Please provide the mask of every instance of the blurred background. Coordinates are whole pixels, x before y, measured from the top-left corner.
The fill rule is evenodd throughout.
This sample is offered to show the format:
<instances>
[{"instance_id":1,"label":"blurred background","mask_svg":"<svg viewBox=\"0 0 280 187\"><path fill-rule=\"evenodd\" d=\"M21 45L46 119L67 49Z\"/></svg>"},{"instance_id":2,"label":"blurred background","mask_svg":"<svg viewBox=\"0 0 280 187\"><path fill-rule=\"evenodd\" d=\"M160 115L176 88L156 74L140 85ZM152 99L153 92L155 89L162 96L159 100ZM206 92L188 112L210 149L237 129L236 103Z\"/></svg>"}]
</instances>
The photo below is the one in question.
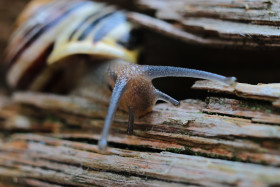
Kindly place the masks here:
<instances>
[{"instance_id":1,"label":"blurred background","mask_svg":"<svg viewBox=\"0 0 280 187\"><path fill-rule=\"evenodd\" d=\"M143 40L144 46L144 50L140 60L140 64L166 65L177 66L204 70L228 76L233 76L237 77L239 82L255 84L260 83L280 83L279 62L279 48L253 48L245 49L234 46L232 47L203 46L199 45L189 44L178 39L166 36L153 31L152 29L144 29L144 35ZM0 76L1 89L5 88L5 47L6 49L8 39L13 29L13 24L17 16L29 0L0 0L0 57L1 61ZM154 81L156 87L173 96L180 99L191 97L200 97L201 92L189 89L195 80L187 78L163 78ZM153 16L155 12L150 10L145 11L139 10L135 2L137 1L120 0L116 1L110 1L115 3L120 7L145 13Z\"/></svg>"}]
</instances>

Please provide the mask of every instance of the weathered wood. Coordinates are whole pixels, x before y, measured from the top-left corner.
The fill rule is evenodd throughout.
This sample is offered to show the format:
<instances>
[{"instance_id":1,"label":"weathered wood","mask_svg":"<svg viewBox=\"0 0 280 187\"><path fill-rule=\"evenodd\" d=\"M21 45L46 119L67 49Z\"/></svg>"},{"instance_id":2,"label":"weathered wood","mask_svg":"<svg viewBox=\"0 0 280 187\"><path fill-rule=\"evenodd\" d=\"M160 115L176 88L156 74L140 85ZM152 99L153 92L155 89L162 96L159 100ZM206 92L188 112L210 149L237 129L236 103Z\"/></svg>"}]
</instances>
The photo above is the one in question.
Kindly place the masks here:
<instances>
[{"instance_id":1,"label":"weathered wood","mask_svg":"<svg viewBox=\"0 0 280 187\"><path fill-rule=\"evenodd\" d=\"M278 112L271 109L271 106L263 105L260 109L258 103L247 101L248 102L228 99L219 99L211 98L206 102L195 100L185 100L178 109L167 104L160 104L155 107L153 113L141 118L135 119L135 129L134 136L130 136L124 135L126 131L128 115L119 111L112 129L113 134L108 140L119 145L150 148L156 150L167 150L183 152L191 154L199 154L210 157L218 157L228 159L240 160L257 163L268 163L272 165L280 166L280 154L278 141L280 137L280 128L276 125L280 123L280 117ZM106 114L106 107L100 105L85 99L74 97L66 97L51 95L45 95L30 93L19 93L14 96L15 101L24 104L24 114L31 116L32 122L38 125L46 123L41 120L36 120L46 116L52 117L45 117L48 124L57 124L52 131L58 132L57 137L76 140L81 139L96 142L99 138L99 134L103 126L103 119ZM16 122L13 127L17 127Z\"/></svg>"},{"instance_id":2,"label":"weathered wood","mask_svg":"<svg viewBox=\"0 0 280 187\"><path fill-rule=\"evenodd\" d=\"M232 1L220 0L206 1L208 0L190 1L181 0L177 1L167 0L162 1L156 0L139 0L135 3L140 9L155 12L155 16L157 19L137 14L130 14L130 19L143 26L170 36L178 38L188 42L206 45L219 46L252 48L276 48L280 48L279 41L280 32L278 27L280 23L278 14L280 9L278 0L274 1L259 0L251 1ZM175 23L174 25L166 23L162 23L158 19L164 20Z\"/></svg>"},{"instance_id":3,"label":"weathered wood","mask_svg":"<svg viewBox=\"0 0 280 187\"><path fill-rule=\"evenodd\" d=\"M128 186L143 185L149 185L157 186L162 185L166 186L171 185L179 186L185 184L189 184L213 186L233 185L236 186L260 186L277 184L279 182L280 170L272 167L226 161L193 156L175 154L166 152L158 153L154 153L133 151L114 148L109 149L107 155L103 155L98 152L95 145L77 143L43 136L27 135L17 135L8 143L1 146L0 161L1 170L0 175L6 179L14 178L23 183L30 178L55 183L67 185L80 186L100 185L104 186L109 185L123 185L125 181ZM117 174L122 172L122 177ZM163 182L167 179L170 182Z\"/></svg>"},{"instance_id":4,"label":"weathered wood","mask_svg":"<svg viewBox=\"0 0 280 187\"><path fill-rule=\"evenodd\" d=\"M191 87L195 89L206 90L230 94L233 94L240 97L268 101L272 101L274 106L279 106L280 92L280 84L276 83L272 84L263 84L253 85L241 83L236 83L238 84L234 87L228 87L218 83L215 83L211 81L198 81Z\"/></svg>"},{"instance_id":5,"label":"weathered wood","mask_svg":"<svg viewBox=\"0 0 280 187\"><path fill-rule=\"evenodd\" d=\"M11 102L0 109L0 114L9 113L8 119L24 118L25 126L22 125L22 120L15 120L11 123L6 120L0 124L2 131L13 133L14 135L1 138L0 145L0 181L4 184L32 185L36 186L67 185L80 186L103 185L121 186L124 182L128 185L163 186L199 185L212 186L232 185L237 186L266 186L280 183L280 148L278 143L280 138L280 116L278 111L274 111L269 103L265 104L254 101L246 101L222 98L210 98L205 101L195 100L183 100L180 107L174 107L167 104L160 104L155 107L152 113L144 117L135 119L135 131L133 136L125 135L126 131L128 115L119 111L114 122L109 139L109 148L107 152L99 152L96 144L103 126L103 119L106 113L106 106L86 99L72 96L67 97L54 95L22 92L14 95L13 100L20 105ZM33 132L27 134L14 134L19 131ZM48 124L49 129L44 128L44 124Z\"/></svg>"},{"instance_id":6,"label":"weathered wood","mask_svg":"<svg viewBox=\"0 0 280 187\"><path fill-rule=\"evenodd\" d=\"M215 18L219 18L225 20L231 20L247 22L251 22L261 24L265 24L278 25L279 23L278 15L279 5L278 1L254 0L255 1L245 0L238 1L216 0L211 1L203 0L192 0L188 1L182 0L177 1L167 0L138 0L138 2L142 7L156 11L158 17L166 19L170 18L172 19L176 14L178 18L179 17L187 16L192 17L204 17L206 16ZM165 12L166 10L173 13L171 16Z\"/></svg>"}]
</instances>

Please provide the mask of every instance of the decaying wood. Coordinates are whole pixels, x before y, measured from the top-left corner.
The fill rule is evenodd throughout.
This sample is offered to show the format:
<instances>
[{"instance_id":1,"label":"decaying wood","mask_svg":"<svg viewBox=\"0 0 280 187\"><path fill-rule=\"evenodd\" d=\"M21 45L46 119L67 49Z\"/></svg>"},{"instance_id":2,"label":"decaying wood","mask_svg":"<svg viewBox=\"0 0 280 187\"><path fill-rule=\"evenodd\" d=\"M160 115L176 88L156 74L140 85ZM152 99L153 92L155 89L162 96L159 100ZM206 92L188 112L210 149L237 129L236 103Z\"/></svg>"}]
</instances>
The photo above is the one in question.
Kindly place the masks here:
<instances>
[{"instance_id":1,"label":"decaying wood","mask_svg":"<svg viewBox=\"0 0 280 187\"><path fill-rule=\"evenodd\" d=\"M228 87L218 83L215 83L211 81L197 81L193 86L192 88L197 89L206 90L231 94L237 95L237 96L245 98L255 99L267 101L272 101L274 106L279 107L280 93L280 84L276 83L272 84L263 84L253 85L241 83L236 83L238 84L234 87Z\"/></svg>"},{"instance_id":2,"label":"decaying wood","mask_svg":"<svg viewBox=\"0 0 280 187\"><path fill-rule=\"evenodd\" d=\"M280 47L279 13L280 8L278 0L272 1L261 0L247 1L248 0L240 1L214 0L213 1L201 0L186 1L184 0L175 1L169 0L136 0L136 6L143 11L153 11L157 19L139 14L130 13L130 19L143 26L170 36L178 38L188 42L213 46L223 46L251 48L263 48ZM161 21L159 20L163 20L174 23L172 25Z\"/></svg>"},{"instance_id":3,"label":"decaying wood","mask_svg":"<svg viewBox=\"0 0 280 187\"><path fill-rule=\"evenodd\" d=\"M126 185L152 185L156 186L181 185L195 185L218 186L228 185L241 186L262 186L280 184L280 149L279 145L280 133L280 113L268 104L260 104L255 101L245 101L233 99L210 97L206 101L196 100L183 100L180 107L174 107L167 104L158 104L150 114L135 120L135 134L129 137L126 133L128 114L119 111L114 122L109 139L109 149L104 154L98 151L96 144L103 126L103 119L106 114L107 107L87 99L71 96L67 97L62 96L23 92L13 95L13 101L20 104L11 103L14 107L5 106L5 111L13 114L14 119L25 117L25 125L19 120L15 120L11 123L0 123L2 131L12 133L0 143L0 181L11 184L17 183L37 186L39 185L49 186L54 184L59 186L68 185L78 186L103 185L122 185L125 181ZM30 133L16 134L20 131ZM22 116L17 116L20 109ZM0 115L4 112L0 109Z\"/></svg>"},{"instance_id":4,"label":"decaying wood","mask_svg":"<svg viewBox=\"0 0 280 187\"><path fill-rule=\"evenodd\" d=\"M259 186L276 184L279 182L280 170L269 166L264 166L226 161L186 155L182 155L166 152L156 153L132 151L115 148L109 148L107 155L103 155L98 152L96 146L84 143L83 144L44 136L26 135L17 135L8 143L1 146L0 161L1 168L0 175L5 180L15 180L20 183L28 184L37 180L41 180L50 183L78 186L101 185L123 186L124 182L128 186L144 185L159 186L168 186L172 185L179 186L186 184L190 184L212 186L233 185L240 186Z\"/></svg>"}]
</instances>

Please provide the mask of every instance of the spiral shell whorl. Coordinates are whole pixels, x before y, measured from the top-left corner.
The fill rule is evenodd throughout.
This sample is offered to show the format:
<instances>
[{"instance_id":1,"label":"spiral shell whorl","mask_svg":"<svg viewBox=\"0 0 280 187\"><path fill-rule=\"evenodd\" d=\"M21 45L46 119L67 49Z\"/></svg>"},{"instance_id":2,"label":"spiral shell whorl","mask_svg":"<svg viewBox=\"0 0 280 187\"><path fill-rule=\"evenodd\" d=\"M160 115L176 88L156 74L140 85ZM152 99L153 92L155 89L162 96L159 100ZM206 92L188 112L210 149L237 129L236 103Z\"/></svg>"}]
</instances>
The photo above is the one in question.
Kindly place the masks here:
<instances>
[{"instance_id":1,"label":"spiral shell whorl","mask_svg":"<svg viewBox=\"0 0 280 187\"><path fill-rule=\"evenodd\" d=\"M48 80L53 76L52 72L44 73L50 67L64 59L79 54L90 55L96 59L105 59L118 58L134 62L136 61L138 53L137 46L131 49L122 43L124 39L126 43L129 43L129 36L134 27L126 21L126 17L124 12L116 10L115 7L106 5L106 4L80 0L59 0L59 1L45 0L41 1L33 1L29 4L17 23L17 29L12 36L8 48L7 58L9 63L9 70L7 76L8 83L11 87L21 89L43 88L45 85L34 85L37 79L41 79L41 75L47 76L44 83L49 84ZM67 70L67 63L64 67L58 66ZM74 65L72 68L79 68Z\"/></svg>"}]
</instances>

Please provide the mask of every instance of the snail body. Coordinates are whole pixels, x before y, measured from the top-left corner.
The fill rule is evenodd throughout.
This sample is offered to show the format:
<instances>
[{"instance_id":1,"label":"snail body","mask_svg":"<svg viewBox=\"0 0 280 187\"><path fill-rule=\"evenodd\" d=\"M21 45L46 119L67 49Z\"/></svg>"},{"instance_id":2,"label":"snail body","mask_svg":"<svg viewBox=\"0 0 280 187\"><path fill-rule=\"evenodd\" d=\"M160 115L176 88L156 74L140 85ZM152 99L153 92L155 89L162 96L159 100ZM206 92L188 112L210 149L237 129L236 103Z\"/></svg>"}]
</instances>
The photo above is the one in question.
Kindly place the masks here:
<instances>
[{"instance_id":1,"label":"snail body","mask_svg":"<svg viewBox=\"0 0 280 187\"><path fill-rule=\"evenodd\" d=\"M140 46L137 40L137 27L126 20L125 12L108 5L84 0L61 0L57 1L51 0L33 0L27 7L20 17L16 25L17 28L11 38L8 48L7 59L9 63L9 67L7 75L7 81L10 86L15 89L27 89L35 91L51 91L72 89L72 92L88 97L92 97L106 101L111 97L107 114L99 145L99 149L105 149L107 145L107 139L112 122L116 111L118 107L123 110L129 113L128 135L133 133L133 127L134 115L141 116L146 114L151 111L157 100L162 100L178 106L178 101L163 93L155 88L152 83L152 79L163 77L192 77L212 80L221 82L230 85L235 83L235 77L226 77L219 75L202 71L190 69L165 66L158 66L138 65L136 64L139 53ZM92 89L84 89L87 87L92 87Z\"/></svg>"}]
</instances>

